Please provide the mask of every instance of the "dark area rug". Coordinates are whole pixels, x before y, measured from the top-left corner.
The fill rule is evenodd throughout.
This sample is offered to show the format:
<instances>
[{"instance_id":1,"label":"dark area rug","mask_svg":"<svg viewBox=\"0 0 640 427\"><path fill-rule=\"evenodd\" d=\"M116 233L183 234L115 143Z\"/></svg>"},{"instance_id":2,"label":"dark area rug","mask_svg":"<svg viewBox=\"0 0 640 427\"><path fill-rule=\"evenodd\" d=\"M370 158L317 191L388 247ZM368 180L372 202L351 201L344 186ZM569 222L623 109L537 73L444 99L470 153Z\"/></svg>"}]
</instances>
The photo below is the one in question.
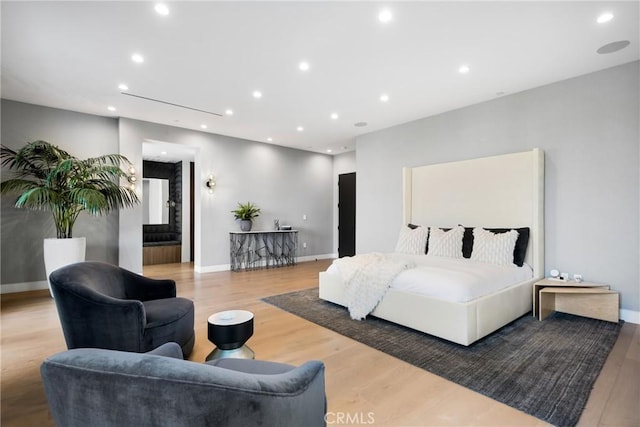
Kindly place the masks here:
<instances>
[{"instance_id":1,"label":"dark area rug","mask_svg":"<svg viewBox=\"0 0 640 427\"><path fill-rule=\"evenodd\" d=\"M346 308L319 299L317 288L264 298L265 302L372 347L557 426L572 426L577 423L596 379L620 332L622 325L560 313L555 313L541 322L530 315L526 315L468 347L449 342L372 316L363 321L350 320Z\"/></svg>"}]
</instances>

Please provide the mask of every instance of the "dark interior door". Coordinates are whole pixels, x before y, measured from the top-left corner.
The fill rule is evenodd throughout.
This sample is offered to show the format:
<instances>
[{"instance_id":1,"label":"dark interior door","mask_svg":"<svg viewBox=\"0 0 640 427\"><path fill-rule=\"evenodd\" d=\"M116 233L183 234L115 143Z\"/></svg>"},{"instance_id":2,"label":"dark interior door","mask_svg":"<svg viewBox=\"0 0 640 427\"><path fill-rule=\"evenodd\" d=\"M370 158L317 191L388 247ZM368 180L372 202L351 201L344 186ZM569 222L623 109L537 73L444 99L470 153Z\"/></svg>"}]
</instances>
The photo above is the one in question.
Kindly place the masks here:
<instances>
[{"instance_id":1,"label":"dark interior door","mask_svg":"<svg viewBox=\"0 0 640 427\"><path fill-rule=\"evenodd\" d=\"M339 257L350 256L355 255L356 221L356 173L340 174L338 182L339 187L338 208L339 212L338 217L338 226L339 242L338 253Z\"/></svg>"}]
</instances>

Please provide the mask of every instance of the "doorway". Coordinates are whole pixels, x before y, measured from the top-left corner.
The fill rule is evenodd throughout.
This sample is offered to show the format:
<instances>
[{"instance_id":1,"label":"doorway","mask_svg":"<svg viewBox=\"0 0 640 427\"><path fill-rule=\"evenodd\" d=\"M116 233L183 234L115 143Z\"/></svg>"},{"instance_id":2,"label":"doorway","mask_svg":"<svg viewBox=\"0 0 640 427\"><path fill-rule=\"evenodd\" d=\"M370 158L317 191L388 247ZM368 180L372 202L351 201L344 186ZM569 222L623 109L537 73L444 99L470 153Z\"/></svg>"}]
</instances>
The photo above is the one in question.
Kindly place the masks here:
<instances>
[{"instance_id":1,"label":"doorway","mask_svg":"<svg viewBox=\"0 0 640 427\"><path fill-rule=\"evenodd\" d=\"M351 173L341 174L338 177L338 256L342 257L355 255L356 223L356 172Z\"/></svg>"},{"instance_id":2,"label":"doorway","mask_svg":"<svg viewBox=\"0 0 640 427\"><path fill-rule=\"evenodd\" d=\"M143 265L180 263L182 255L182 223L180 219L182 215L182 161L163 162L148 160L143 160L143 258Z\"/></svg>"},{"instance_id":3,"label":"doorway","mask_svg":"<svg viewBox=\"0 0 640 427\"><path fill-rule=\"evenodd\" d=\"M148 165L155 164L163 167L174 166L175 170L167 175L173 183L168 188L175 188L174 194L167 198L163 197L160 200L163 207L167 207L169 214L169 220L158 223L153 223L143 218L143 264L150 264L144 261L144 252L152 250L172 250L170 259L163 257L157 260L160 263L184 263L192 261L196 255L194 249L195 234L193 231L195 227L194 214L199 203L196 199L197 183L195 170L197 167L196 160L199 149L181 144L145 139L142 144L143 170L144 175ZM153 238L151 244L145 236L146 231L153 227L157 228L160 235ZM143 203L151 192L143 190ZM160 176L154 176L154 178L166 178L164 175Z\"/></svg>"}]
</instances>

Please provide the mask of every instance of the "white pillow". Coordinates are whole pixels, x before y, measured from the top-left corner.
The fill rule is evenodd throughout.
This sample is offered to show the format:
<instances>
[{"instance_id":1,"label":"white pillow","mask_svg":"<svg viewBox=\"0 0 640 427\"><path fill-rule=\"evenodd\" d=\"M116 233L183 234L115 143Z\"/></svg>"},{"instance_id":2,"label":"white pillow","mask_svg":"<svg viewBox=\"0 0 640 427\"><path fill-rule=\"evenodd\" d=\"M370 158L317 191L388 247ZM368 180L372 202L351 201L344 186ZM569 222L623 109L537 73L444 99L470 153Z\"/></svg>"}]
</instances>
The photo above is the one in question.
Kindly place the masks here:
<instances>
[{"instance_id":1,"label":"white pillow","mask_svg":"<svg viewBox=\"0 0 640 427\"><path fill-rule=\"evenodd\" d=\"M501 265L513 265L514 253L514 249L518 235L517 231L513 230L503 233L496 233L480 228L474 228L473 233L474 237L472 253L470 259L473 261Z\"/></svg>"},{"instance_id":2,"label":"white pillow","mask_svg":"<svg viewBox=\"0 0 640 427\"><path fill-rule=\"evenodd\" d=\"M425 254L426 246L429 230L427 227L419 227L412 229L407 226L403 226L400 231L399 236L395 250L395 252L401 253L423 255Z\"/></svg>"},{"instance_id":3,"label":"white pillow","mask_svg":"<svg viewBox=\"0 0 640 427\"><path fill-rule=\"evenodd\" d=\"M459 225L447 231L445 231L436 227L431 227L430 230L428 254L430 256L435 256L455 258L463 258L462 246L464 231L464 227Z\"/></svg>"}]
</instances>

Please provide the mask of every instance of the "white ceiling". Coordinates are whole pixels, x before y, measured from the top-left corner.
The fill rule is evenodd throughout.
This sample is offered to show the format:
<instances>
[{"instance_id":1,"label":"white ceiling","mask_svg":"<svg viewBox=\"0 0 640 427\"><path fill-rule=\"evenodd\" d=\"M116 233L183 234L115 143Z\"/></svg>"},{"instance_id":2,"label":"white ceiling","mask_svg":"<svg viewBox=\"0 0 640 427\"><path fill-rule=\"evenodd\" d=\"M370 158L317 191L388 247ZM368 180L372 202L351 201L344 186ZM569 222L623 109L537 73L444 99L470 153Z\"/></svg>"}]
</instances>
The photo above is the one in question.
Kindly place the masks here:
<instances>
[{"instance_id":1,"label":"white ceiling","mask_svg":"<svg viewBox=\"0 0 640 427\"><path fill-rule=\"evenodd\" d=\"M195 148L185 145L160 141L148 140L149 139L142 141L142 152L144 160L150 160L160 162L168 162L173 163L183 161L187 162L196 160L197 151Z\"/></svg>"},{"instance_id":2,"label":"white ceiling","mask_svg":"<svg viewBox=\"0 0 640 427\"><path fill-rule=\"evenodd\" d=\"M120 116L265 142L270 136L275 144L320 152L332 149L334 154L354 149L354 136L495 98L500 93L509 94L639 59L639 1L607 2L580 1L558 2L294 2L167 2L171 14L162 17L154 11L154 2L23 2L1 1L2 98L105 116ZM224 115L218 116L123 95L117 85L127 83L130 93ZM595 52L599 47L618 40L630 40L630 47L604 56ZM393 19L384 25L376 18L383 6L392 11ZM606 10L616 15L606 24L596 24L596 17ZM134 64L129 57L137 51L145 57L144 64ZM310 71L299 71L298 62L308 60ZM463 75L457 69L466 63L472 71ZM254 90L261 90L264 96L258 100L251 97ZM378 97L388 93L389 101L383 104ZM368 122L366 127L354 127L355 122ZM231 117L223 114L229 107L235 112ZM329 117L334 111L340 115L336 121ZM118 109L109 113L109 105Z\"/></svg>"}]
</instances>

